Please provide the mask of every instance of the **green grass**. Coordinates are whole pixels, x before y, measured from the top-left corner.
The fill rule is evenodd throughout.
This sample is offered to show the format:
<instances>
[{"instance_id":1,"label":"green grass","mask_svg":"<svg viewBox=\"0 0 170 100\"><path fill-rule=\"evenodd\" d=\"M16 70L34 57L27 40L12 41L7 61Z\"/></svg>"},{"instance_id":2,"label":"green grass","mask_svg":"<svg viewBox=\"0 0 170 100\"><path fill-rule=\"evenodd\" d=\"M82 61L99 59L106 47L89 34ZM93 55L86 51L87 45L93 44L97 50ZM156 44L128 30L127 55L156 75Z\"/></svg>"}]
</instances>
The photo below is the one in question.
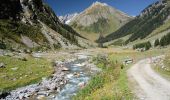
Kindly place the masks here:
<instances>
[{"instance_id":1,"label":"green grass","mask_svg":"<svg viewBox=\"0 0 170 100\"><path fill-rule=\"evenodd\" d=\"M0 19L0 41L5 43L7 47L7 49L8 49L18 44L21 46L24 46L24 44L23 44L21 39L21 35L29 37L31 40L37 43L42 43L42 44L48 41L46 39L44 36L41 32L40 27L39 25L33 25L35 26L28 25L18 21L19 22L15 21L7 20Z\"/></svg>"},{"instance_id":2,"label":"green grass","mask_svg":"<svg viewBox=\"0 0 170 100\"><path fill-rule=\"evenodd\" d=\"M74 97L73 96L73 100L113 100L132 99L133 97L127 83L128 81L126 76L126 72L127 68L121 69L121 65L122 66L118 61L114 59L114 55L116 54L113 54L109 56L110 57L106 59L102 59L98 58L96 59L97 63L96 63L99 68L102 68L103 71L92 78L88 85L83 89Z\"/></svg>"},{"instance_id":3,"label":"green grass","mask_svg":"<svg viewBox=\"0 0 170 100\"><path fill-rule=\"evenodd\" d=\"M37 25L37 26L26 25L26 24L20 22L16 22L9 20L2 20L1 18L0 23L0 31L1 35L0 36L4 37L5 38L9 38L15 40L16 42L20 42L20 35L24 35L29 37L33 40L37 42L44 41L46 41L44 36L43 35L42 33L41 35L40 26Z\"/></svg>"},{"instance_id":4,"label":"green grass","mask_svg":"<svg viewBox=\"0 0 170 100\"><path fill-rule=\"evenodd\" d=\"M149 57L161 55L165 50L160 50L154 49L145 52L127 51L125 50L121 52L111 52L107 54L109 55L106 59L102 59L106 57L104 57L96 56L94 60L99 68L102 68L102 72L99 73L91 79L91 80L84 89L80 90L77 95L72 98L74 100L123 100L132 100L133 98L133 94L131 91L129 86L131 86L128 82L127 71L131 65L127 66L123 66L122 64L123 61L128 58L132 58L134 61L134 63L144 58ZM123 67L123 70L122 68Z\"/></svg>"},{"instance_id":5,"label":"green grass","mask_svg":"<svg viewBox=\"0 0 170 100\"><path fill-rule=\"evenodd\" d=\"M0 71L0 91L9 91L13 89L35 83L39 82L42 78L43 77L47 77L51 75L53 71L53 68L51 67L51 63L49 62L45 59L37 59L30 57L27 58L27 61L23 61L16 58L10 57L3 56L5 57L0 57L0 62L2 62L6 64L6 68L1 68ZM16 70L12 70L12 68L19 68Z\"/></svg>"}]
</instances>

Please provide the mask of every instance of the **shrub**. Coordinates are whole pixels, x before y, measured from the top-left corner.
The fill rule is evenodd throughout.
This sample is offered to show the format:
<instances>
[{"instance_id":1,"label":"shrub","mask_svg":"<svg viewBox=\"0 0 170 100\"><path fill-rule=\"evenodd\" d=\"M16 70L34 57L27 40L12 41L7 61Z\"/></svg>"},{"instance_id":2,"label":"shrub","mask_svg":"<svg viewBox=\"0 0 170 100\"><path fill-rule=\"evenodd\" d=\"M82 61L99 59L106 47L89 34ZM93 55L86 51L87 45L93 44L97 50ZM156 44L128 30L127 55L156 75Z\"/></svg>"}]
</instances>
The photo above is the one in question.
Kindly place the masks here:
<instances>
[{"instance_id":1,"label":"shrub","mask_svg":"<svg viewBox=\"0 0 170 100\"><path fill-rule=\"evenodd\" d=\"M148 41L149 42L140 43L133 46L133 49L137 49L144 48L145 50L149 50L152 46L150 42Z\"/></svg>"},{"instance_id":2,"label":"shrub","mask_svg":"<svg viewBox=\"0 0 170 100\"><path fill-rule=\"evenodd\" d=\"M4 43L0 43L0 49L6 49L6 45Z\"/></svg>"}]
</instances>

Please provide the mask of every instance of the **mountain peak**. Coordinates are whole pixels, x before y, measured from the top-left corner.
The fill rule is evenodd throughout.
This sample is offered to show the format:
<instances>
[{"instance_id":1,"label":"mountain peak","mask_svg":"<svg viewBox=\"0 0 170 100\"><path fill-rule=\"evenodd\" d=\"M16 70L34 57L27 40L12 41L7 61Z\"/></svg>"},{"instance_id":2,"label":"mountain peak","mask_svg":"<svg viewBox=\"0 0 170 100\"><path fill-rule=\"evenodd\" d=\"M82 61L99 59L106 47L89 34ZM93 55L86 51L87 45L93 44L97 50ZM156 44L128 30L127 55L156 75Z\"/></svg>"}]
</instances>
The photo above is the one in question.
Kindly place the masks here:
<instances>
[{"instance_id":1,"label":"mountain peak","mask_svg":"<svg viewBox=\"0 0 170 100\"><path fill-rule=\"evenodd\" d=\"M76 16L69 24L70 25L78 31L83 33L86 38L90 38L92 40L97 40L96 35L99 35L100 32L104 33L102 34L107 34L115 31L123 25L130 21L132 18L123 12L118 10L117 9L112 7L105 3L103 3L96 1L89 7ZM92 33L92 35L88 35L85 33ZM94 32L94 37L93 35Z\"/></svg>"},{"instance_id":2,"label":"mountain peak","mask_svg":"<svg viewBox=\"0 0 170 100\"><path fill-rule=\"evenodd\" d=\"M98 6L96 5L104 6L108 6L108 4L99 2L100 1L97 1L93 3L92 6Z\"/></svg>"}]
</instances>

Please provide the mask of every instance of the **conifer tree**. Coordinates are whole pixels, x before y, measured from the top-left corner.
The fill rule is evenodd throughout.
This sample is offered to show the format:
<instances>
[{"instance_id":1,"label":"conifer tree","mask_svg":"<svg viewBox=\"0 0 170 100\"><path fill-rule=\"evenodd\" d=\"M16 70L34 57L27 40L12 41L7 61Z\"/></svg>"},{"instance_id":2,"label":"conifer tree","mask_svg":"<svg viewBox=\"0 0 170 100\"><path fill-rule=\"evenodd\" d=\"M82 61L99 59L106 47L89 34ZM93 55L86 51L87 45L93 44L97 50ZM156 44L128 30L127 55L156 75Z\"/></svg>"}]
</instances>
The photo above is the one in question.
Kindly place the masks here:
<instances>
[{"instance_id":1,"label":"conifer tree","mask_svg":"<svg viewBox=\"0 0 170 100\"><path fill-rule=\"evenodd\" d=\"M154 47L158 47L156 46L160 45L160 43L159 39L156 39L154 43Z\"/></svg>"}]
</instances>

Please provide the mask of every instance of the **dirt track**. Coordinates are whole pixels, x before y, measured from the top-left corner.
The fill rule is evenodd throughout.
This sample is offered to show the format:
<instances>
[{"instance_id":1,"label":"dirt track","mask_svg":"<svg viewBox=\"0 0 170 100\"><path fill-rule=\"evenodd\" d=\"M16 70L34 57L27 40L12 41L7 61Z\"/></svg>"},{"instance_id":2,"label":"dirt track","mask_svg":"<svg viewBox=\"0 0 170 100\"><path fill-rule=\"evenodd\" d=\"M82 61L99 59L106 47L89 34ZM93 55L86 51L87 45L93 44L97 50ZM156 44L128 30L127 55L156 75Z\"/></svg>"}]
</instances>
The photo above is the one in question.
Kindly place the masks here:
<instances>
[{"instance_id":1,"label":"dirt track","mask_svg":"<svg viewBox=\"0 0 170 100\"><path fill-rule=\"evenodd\" d=\"M150 59L145 59L140 61L131 67L128 71L128 76L132 87L134 91L133 91L136 95L137 96L137 100L170 100L170 82L165 79L155 72L154 71L151 67L150 63Z\"/></svg>"}]
</instances>

